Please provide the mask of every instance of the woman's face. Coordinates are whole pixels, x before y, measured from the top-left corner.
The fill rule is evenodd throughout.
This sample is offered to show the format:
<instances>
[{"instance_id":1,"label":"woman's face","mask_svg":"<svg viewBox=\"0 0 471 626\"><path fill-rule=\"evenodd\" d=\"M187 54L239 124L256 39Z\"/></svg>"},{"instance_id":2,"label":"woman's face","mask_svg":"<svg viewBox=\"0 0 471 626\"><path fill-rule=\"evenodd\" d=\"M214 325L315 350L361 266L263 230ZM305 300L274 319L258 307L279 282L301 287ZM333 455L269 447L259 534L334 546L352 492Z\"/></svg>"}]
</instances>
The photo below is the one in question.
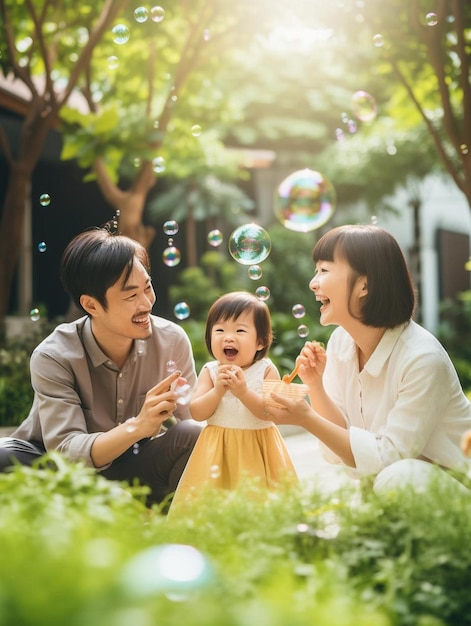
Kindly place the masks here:
<instances>
[{"instance_id":1,"label":"woman's face","mask_svg":"<svg viewBox=\"0 0 471 626\"><path fill-rule=\"evenodd\" d=\"M344 258L334 257L334 261L319 261L316 265L316 272L309 284L309 288L314 292L317 301L321 302L320 313L320 322L322 326L333 325L346 326L354 319L358 320L361 312L361 298L367 294L366 277L358 277L350 294L351 284L352 268Z\"/></svg>"}]
</instances>

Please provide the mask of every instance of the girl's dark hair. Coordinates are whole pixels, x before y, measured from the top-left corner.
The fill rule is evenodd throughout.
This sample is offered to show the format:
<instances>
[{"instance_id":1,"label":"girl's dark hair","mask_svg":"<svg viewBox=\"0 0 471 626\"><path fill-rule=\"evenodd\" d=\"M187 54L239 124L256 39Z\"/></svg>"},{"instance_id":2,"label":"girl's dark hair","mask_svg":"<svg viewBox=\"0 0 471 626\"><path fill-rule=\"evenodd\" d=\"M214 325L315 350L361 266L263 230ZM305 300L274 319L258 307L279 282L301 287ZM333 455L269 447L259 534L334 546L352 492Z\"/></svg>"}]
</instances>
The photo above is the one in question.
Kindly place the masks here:
<instances>
[{"instance_id":1,"label":"girl's dark hair","mask_svg":"<svg viewBox=\"0 0 471 626\"><path fill-rule=\"evenodd\" d=\"M60 277L65 290L69 294L76 306L81 308L80 297L85 294L96 298L106 311L107 307L106 291L120 279L124 270L123 285L125 285L132 271L135 257L141 262L149 273L150 269L149 257L146 250L141 244L125 236L111 234L105 229L99 228L79 233L67 246L61 259Z\"/></svg>"},{"instance_id":2,"label":"girl's dark hair","mask_svg":"<svg viewBox=\"0 0 471 626\"><path fill-rule=\"evenodd\" d=\"M353 270L350 280L350 296L356 279L360 276L366 276L368 292L363 302L360 320L367 325L380 328L392 328L412 319L416 302L413 282L403 253L396 239L384 229L374 225L347 225L334 228L321 237L315 246L313 252L314 263L321 261L333 261L338 258L346 260Z\"/></svg>"},{"instance_id":3,"label":"girl's dark hair","mask_svg":"<svg viewBox=\"0 0 471 626\"><path fill-rule=\"evenodd\" d=\"M211 335L213 326L218 322L230 319L237 319L242 313L249 312L253 312L254 323L256 330L258 340L263 343L264 347L257 351L254 357L254 362L263 358L268 352L273 340L270 313L266 304L251 293L243 291L239 291L226 294L217 299L210 308L208 314L206 323L205 340L208 351L213 355L211 349Z\"/></svg>"}]
</instances>

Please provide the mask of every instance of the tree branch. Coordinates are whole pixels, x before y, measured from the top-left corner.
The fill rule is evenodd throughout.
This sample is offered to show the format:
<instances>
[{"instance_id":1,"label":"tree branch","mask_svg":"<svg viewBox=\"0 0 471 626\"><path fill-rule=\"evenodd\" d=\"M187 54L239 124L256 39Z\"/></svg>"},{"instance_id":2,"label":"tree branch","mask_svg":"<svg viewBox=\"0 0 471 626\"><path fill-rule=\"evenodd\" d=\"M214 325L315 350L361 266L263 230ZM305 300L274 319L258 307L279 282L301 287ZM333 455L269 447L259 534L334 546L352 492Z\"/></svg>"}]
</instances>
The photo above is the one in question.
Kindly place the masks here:
<instances>
[{"instance_id":1,"label":"tree branch","mask_svg":"<svg viewBox=\"0 0 471 626\"><path fill-rule=\"evenodd\" d=\"M463 4L462 0L454 0L453 7L457 35L458 39L457 44L457 53L459 57L461 66L459 78L461 87L463 94L462 102L463 110L463 139L462 143L466 145L471 149L471 95L470 72L470 67L469 56L466 50L467 44L464 35L466 25L465 20Z\"/></svg>"}]
</instances>

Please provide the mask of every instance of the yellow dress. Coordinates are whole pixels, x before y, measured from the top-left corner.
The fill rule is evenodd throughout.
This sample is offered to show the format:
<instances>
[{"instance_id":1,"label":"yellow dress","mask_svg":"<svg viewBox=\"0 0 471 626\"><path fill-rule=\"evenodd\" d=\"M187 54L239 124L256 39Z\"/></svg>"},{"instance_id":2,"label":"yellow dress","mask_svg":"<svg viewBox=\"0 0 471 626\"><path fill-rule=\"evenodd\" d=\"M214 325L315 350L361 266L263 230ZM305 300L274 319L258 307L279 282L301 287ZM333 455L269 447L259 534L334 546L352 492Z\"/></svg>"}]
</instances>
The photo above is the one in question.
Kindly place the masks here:
<instances>
[{"instance_id":1,"label":"yellow dress","mask_svg":"<svg viewBox=\"0 0 471 626\"><path fill-rule=\"evenodd\" d=\"M262 420L254 416L239 399L227 390L213 416L209 418L198 439L181 478L173 499L172 508L180 501L186 499L200 487L209 485L217 488L236 489L245 477L251 479L258 478L260 485L271 488L278 483L290 480L297 483L297 475L287 448L279 431L273 422ZM271 363L270 359L266 358L256 362L244 371L247 386L261 395L263 380L267 369ZM216 360L205 365L208 369L212 380L215 381L219 364Z\"/></svg>"}]
</instances>

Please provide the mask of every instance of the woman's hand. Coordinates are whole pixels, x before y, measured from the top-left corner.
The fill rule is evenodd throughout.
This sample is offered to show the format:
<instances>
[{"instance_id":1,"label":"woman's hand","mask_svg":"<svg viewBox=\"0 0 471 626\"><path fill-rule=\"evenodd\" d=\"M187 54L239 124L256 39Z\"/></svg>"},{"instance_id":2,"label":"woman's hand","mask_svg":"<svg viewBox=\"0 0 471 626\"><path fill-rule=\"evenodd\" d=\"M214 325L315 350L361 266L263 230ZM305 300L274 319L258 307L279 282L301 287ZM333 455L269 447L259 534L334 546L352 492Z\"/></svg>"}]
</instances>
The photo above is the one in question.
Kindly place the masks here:
<instances>
[{"instance_id":1,"label":"woman's hand","mask_svg":"<svg viewBox=\"0 0 471 626\"><path fill-rule=\"evenodd\" d=\"M322 343L314 341L312 342L306 342L299 355L296 360L296 364L299 365L298 374L302 381L309 386L315 386L321 383L326 364L327 358L326 352Z\"/></svg>"},{"instance_id":2,"label":"woman's hand","mask_svg":"<svg viewBox=\"0 0 471 626\"><path fill-rule=\"evenodd\" d=\"M306 428L306 424L313 415L313 410L307 401L302 399L298 400L291 399L281 394L275 393L270 393L264 400L264 418L268 421L272 421L276 424L281 425L296 425Z\"/></svg>"}]
</instances>

